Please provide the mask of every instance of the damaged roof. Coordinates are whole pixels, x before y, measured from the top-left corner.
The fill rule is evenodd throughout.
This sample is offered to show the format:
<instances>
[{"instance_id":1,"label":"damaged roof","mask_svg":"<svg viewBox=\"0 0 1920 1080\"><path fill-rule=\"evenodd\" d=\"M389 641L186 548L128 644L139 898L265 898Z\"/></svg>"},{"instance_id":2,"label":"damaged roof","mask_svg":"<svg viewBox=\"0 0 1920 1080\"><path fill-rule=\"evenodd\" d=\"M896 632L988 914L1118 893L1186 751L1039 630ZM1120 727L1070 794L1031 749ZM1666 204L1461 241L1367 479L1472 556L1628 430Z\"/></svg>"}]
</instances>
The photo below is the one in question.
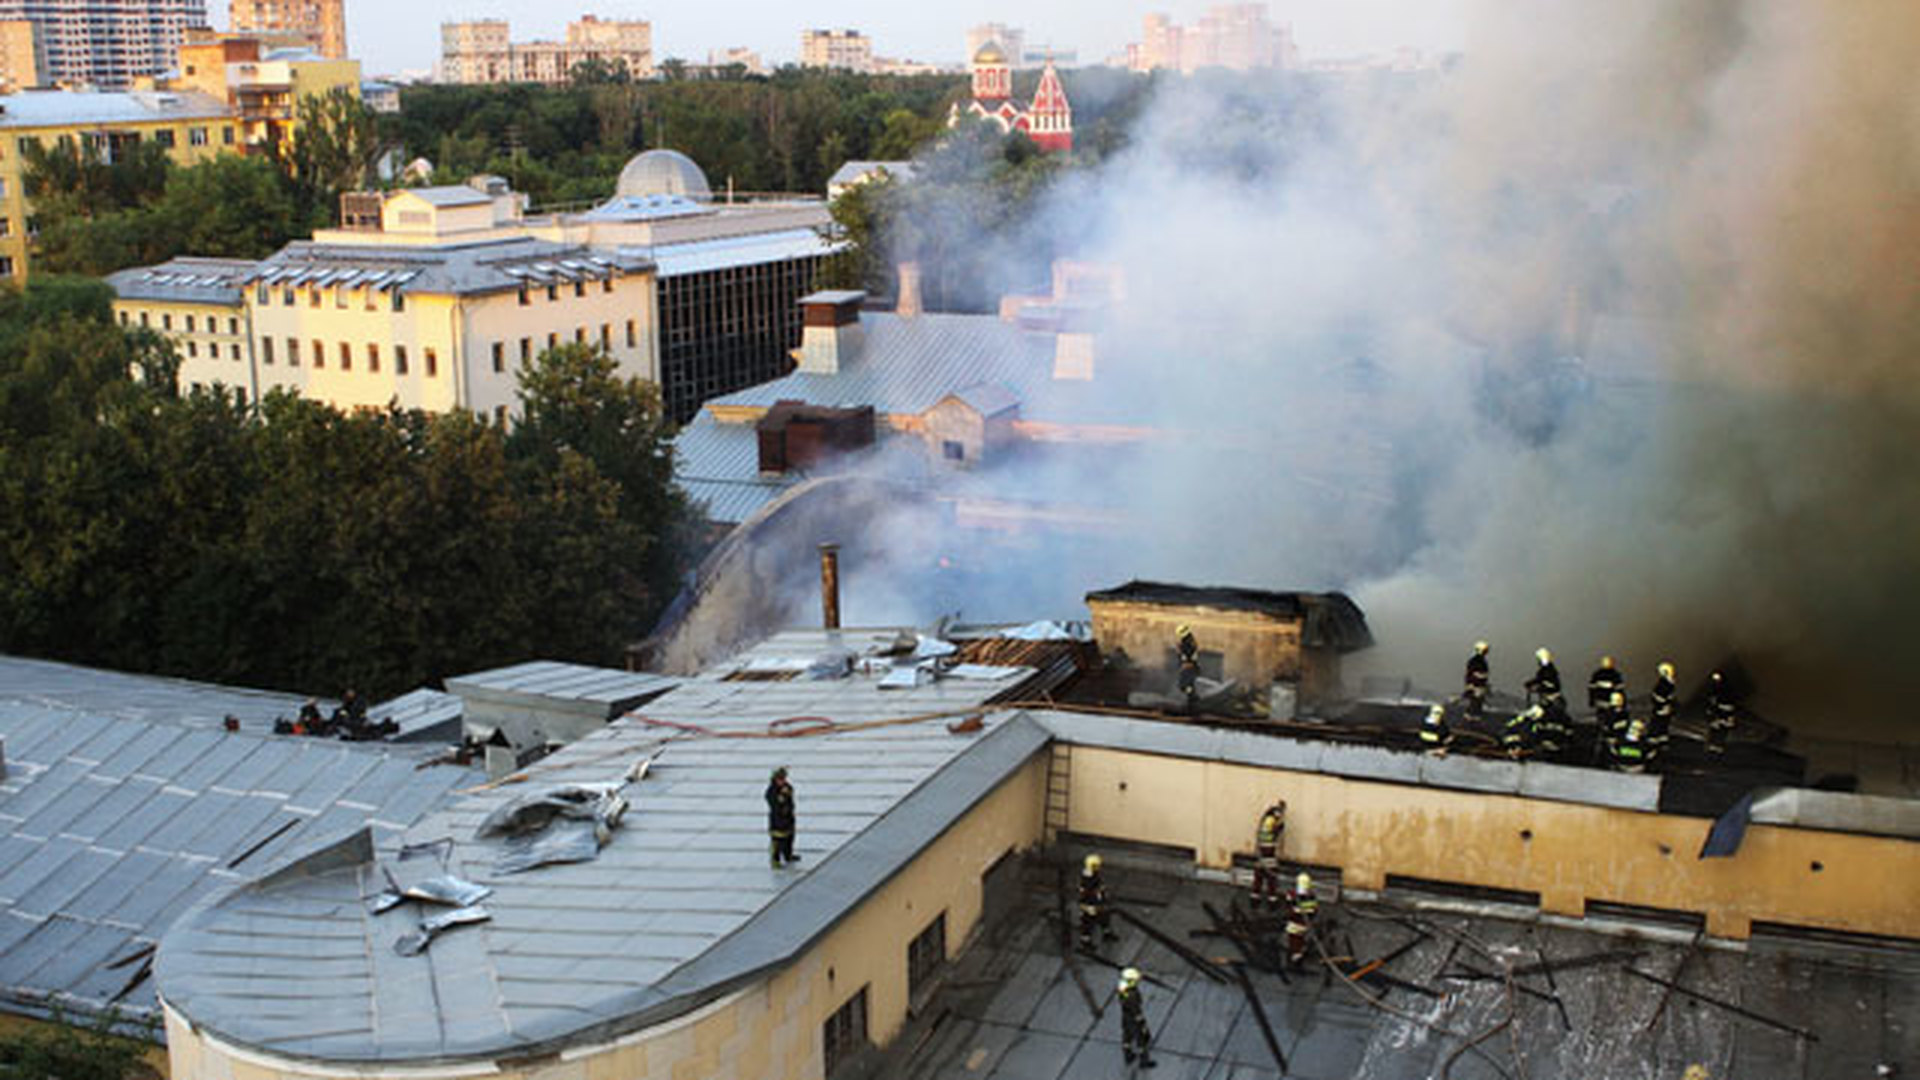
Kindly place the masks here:
<instances>
[{"instance_id":1,"label":"damaged roof","mask_svg":"<svg viewBox=\"0 0 1920 1080\"><path fill-rule=\"evenodd\" d=\"M216 711L192 723L0 702L0 741L4 741L5 769L0 781L0 1008L41 1016L57 1012L88 1014L113 1009L134 1019L157 1015L154 985L148 977L155 943L181 912L214 891L233 886L330 837L361 827L394 836L458 784L477 782L477 773L452 767L422 768L420 756L381 745L219 731L221 693L247 694L205 686Z\"/></svg>"},{"instance_id":2,"label":"damaged roof","mask_svg":"<svg viewBox=\"0 0 1920 1080\"><path fill-rule=\"evenodd\" d=\"M872 653L893 644L899 631L788 632L684 684L529 768L529 782L462 793L403 835L375 835L369 860L245 886L196 911L169 935L158 959L158 980L170 1005L225 1039L289 1057L368 1062L471 1060L538 1053L647 1026L699 1006L798 954L1045 744L1046 731L1022 716L994 716L977 732L953 734L939 717L902 724L900 718L965 715L1036 673L1024 667L1016 678L947 679L882 690L885 663L838 678L810 679L801 671L832 650ZM512 798L554 786L614 782L649 755L656 755L645 779L624 789L632 806L595 859L512 874L496 873L504 841L475 837L480 822ZM415 929L419 913L404 906L375 916L361 902L385 888L388 870L405 886L446 872L490 888L488 922L447 930L419 957L396 955L394 941ZM772 768L787 767L797 791L799 868L776 870L768 866L763 791ZM837 730L807 737L766 738L767 733L825 719ZM434 857L400 861L404 844L434 845ZM796 672L776 681L732 678L748 670Z\"/></svg>"},{"instance_id":3,"label":"damaged roof","mask_svg":"<svg viewBox=\"0 0 1920 1080\"><path fill-rule=\"evenodd\" d=\"M1219 586L1201 587L1137 580L1118 587L1091 592L1085 598L1089 605L1102 602L1147 604L1154 606L1199 608L1256 613L1284 620L1298 620L1303 623L1302 644L1309 647L1354 651L1371 647L1373 640L1361 608L1342 592L1283 592Z\"/></svg>"}]
</instances>

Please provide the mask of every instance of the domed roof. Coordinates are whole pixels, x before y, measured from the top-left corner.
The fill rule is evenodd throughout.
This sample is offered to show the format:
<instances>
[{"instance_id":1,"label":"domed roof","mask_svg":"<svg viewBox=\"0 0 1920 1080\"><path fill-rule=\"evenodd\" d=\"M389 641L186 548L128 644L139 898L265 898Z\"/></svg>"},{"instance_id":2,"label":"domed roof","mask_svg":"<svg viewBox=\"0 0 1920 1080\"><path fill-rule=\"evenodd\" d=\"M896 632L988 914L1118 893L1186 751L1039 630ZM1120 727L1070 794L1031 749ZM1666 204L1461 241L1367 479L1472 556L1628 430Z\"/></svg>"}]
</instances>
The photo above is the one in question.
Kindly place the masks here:
<instances>
[{"instance_id":1,"label":"domed roof","mask_svg":"<svg viewBox=\"0 0 1920 1080\"><path fill-rule=\"evenodd\" d=\"M656 149L643 152L630 160L622 170L616 190L617 196L640 198L658 195L677 195L706 200L712 194L704 173L694 161L684 154L670 149Z\"/></svg>"},{"instance_id":2,"label":"domed roof","mask_svg":"<svg viewBox=\"0 0 1920 1080\"><path fill-rule=\"evenodd\" d=\"M1001 65L1007 62L1006 56L997 42L989 40L974 54L973 61L974 65Z\"/></svg>"}]
</instances>

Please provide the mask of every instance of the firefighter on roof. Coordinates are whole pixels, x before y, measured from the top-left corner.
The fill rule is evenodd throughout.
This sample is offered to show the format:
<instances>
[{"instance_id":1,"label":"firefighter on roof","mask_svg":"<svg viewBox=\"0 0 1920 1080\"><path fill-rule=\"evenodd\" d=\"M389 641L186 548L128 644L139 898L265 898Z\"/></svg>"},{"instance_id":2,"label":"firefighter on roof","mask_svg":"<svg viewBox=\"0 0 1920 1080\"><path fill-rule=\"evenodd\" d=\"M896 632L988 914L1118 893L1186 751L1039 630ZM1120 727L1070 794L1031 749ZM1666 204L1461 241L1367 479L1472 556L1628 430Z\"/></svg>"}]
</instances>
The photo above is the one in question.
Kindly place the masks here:
<instances>
[{"instance_id":1,"label":"firefighter on roof","mask_svg":"<svg viewBox=\"0 0 1920 1080\"><path fill-rule=\"evenodd\" d=\"M1444 706L1437 703L1431 706L1420 727L1420 737L1423 747L1430 753L1437 756L1444 756L1450 746L1452 737Z\"/></svg>"},{"instance_id":2,"label":"firefighter on roof","mask_svg":"<svg viewBox=\"0 0 1920 1080\"><path fill-rule=\"evenodd\" d=\"M1508 756L1517 760L1529 756L1535 747L1536 733L1546 710L1540 705L1534 705L1514 715L1508 722L1502 737L1502 746Z\"/></svg>"},{"instance_id":3,"label":"firefighter on roof","mask_svg":"<svg viewBox=\"0 0 1920 1080\"><path fill-rule=\"evenodd\" d=\"M1186 702L1187 709L1190 713L1198 710L1198 680L1200 672L1198 644L1189 625L1183 624L1176 629L1176 644L1178 656L1178 687Z\"/></svg>"},{"instance_id":4,"label":"firefighter on roof","mask_svg":"<svg viewBox=\"0 0 1920 1080\"><path fill-rule=\"evenodd\" d=\"M1133 1064L1137 1057L1142 1068L1154 1068L1157 1064L1150 1056L1151 1035L1144 1013L1144 1005L1139 986L1141 974L1137 968L1130 967L1123 970L1116 991L1121 1007L1122 1039L1124 1062Z\"/></svg>"},{"instance_id":5,"label":"firefighter on roof","mask_svg":"<svg viewBox=\"0 0 1920 1080\"><path fill-rule=\"evenodd\" d=\"M1716 755L1723 754L1736 724L1737 711L1721 672L1717 670L1710 674L1707 708L1707 752Z\"/></svg>"},{"instance_id":6,"label":"firefighter on roof","mask_svg":"<svg viewBox=\"0 0 1920 1080\"><path fill-rule=\"evenodd\" d=\"M1483 640L1475 643L1473 652L1466 663L1462 698L1466 717L1477 723L1482 719L1490 688L1489 643Z\"/></svg>"},{"instance_id":7,"label":"firefighter on roof","mask_svg":"<svg viewBox=\"0 0 1920 1080\"><path fill-rule=\"evenodd\" d=\"M1617 667L1613 656L1602 656L1599 667L1590 675L1588 690L1589 694L1589 707L1598 710L1609 702L1614 693L1624 691L1625 681L1624 676Z\"/></svg>"},{"instance_id":8,"label":"firefighter on roof","mask_svg":"<svg viewBox=\"0 0 1920 1080\"><path fill-rule=\"evenodd\" d=\"M767 804L772 867L777 868L799 861L799 856L793 851L796 823L794 791L787 778L787 769L782 767L774 769L764 795Z\"/></svg>"},{"instance_id":9,"label":"firefighter on roof","mask_svg":"<svg viewBox=\"0 0 1920 1080\"><path fill-rule=\"evenodd\" d=\"M1256 847L1256 860L1250 897L1251 904L1257 909L1264 905L1279 909L1283 898L1280 874L1280 853L1285 827L1286 802L1277 799L1261 816L1257 826Z\"/></svg>"},{"instance_id":10,"label":"firefighter on roof","mask_svg":"<svg viewBox=\"0 0 1920 1080\"><path fill-rule=\"evenodd\" d=\"M1297 877L1294 890L1289 894L1289 911L1285 925L1289 964L1297 967L1304 961L1310 933L1318 911L1318 902L1313 892L1313 884L1310 875L1303 871Z\"/></svg>"},{"instance_id":11,"label":"firefighter on roof","mask_svg":"<svg viewBox=\"0 0 1920 1080\"><path fill-rule=\"evenodd\" d=\"M1656 753L1664 749L1670 736L1671 726L1677 712L1678 696L1674 664L1662 661L1657 667L1657 679L1651 692L1651 711L1648 726L1648 735L1650 744Z\"/></svg>"},{"instance_id":12,"label":"firefighter on roof","mask_svg":"<svg viewBox=\"0 0 1920 1080\"><path fill-rule=\"evenodd\" d=\"M1646 737L1646 724L1643 719L1634 718L1628 724L1624 732L1612 745L1612 757L1614 766L1621 771L1633 773L1644 772L1651 756Z\"/></svg>"},{"instance_id":13,"label":"firefighter on roof","mask_svg":"<svg viewBox=\"0 0 1920 1080\"><path fill-rule=\"evenodd\" d=\"M1081 948L1092 949L1095 929L1099 931L1103 940L1110 943L1118 938L1111 928L1111 912L1102 874L1102 860L1098 854L1090 854L1085 857L1078 887L1078 903L1080 915L1078 936Z\"/></svg>"},{"instance_id":14,"label":"firefighter on roof","mask_svg":"<svg viewBox=\"0 0 1920 1080\"><path fill-rule=\"evenodd\" d=\"M1549 649L1542 647L1536 650L1537 667L1535 675L1526 682L1525 687L1535 697L1537 704L1548 705L1556 701L1565 706L1560 674Z\"/></svg>"}]
</instances>

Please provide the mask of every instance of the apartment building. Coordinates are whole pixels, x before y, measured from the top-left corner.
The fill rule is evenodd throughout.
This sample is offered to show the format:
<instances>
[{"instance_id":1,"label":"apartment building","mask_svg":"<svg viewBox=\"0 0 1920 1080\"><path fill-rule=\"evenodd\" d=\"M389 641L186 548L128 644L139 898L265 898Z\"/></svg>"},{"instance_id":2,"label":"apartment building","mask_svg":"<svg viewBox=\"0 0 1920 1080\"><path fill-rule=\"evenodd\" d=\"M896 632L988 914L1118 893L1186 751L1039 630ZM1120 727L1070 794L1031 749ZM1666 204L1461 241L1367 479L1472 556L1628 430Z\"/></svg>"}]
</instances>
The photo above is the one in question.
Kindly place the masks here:
<instances>
[{"instance_id":1,"label":"apartment building","mask_svg":"<svg viewBox=\"0 0 1920 1080\"><path fill-rule=\"evenodd\" d=\"M1211 5L1196 23L1185 25L1174 23L1166 14L1154 13L1144 17L1141 41L1128 45L1128 66L1136 72L1165 70L1189 73L1211 66L1241 71L1277 68L1290 69L1299 67L1299 54L1290 25L1273 26L1266 3L1234 3Z\"/></svg>"},{"instance_id":2,"label":"apartment building","mask_svg":"<svg viewBox=\"0 0 1920 1080\"><path fill-rule=\"evenodd\" d=\"M245 147L240 121L223 100L197 90L174 92L94 92L26 93L0 97L0 281L22 282L29 272L30 242L37 231L25 190L25 150L30 146L78 145L110 161L134 143L150 140L166 148L174 163L188 166L221 153L241 152Z\"/></svg>"},{"instance_id":3,"label":"apartment building","mask_svg":"<svg viewBox=\"0 0 1920 1080\"><path fill-rule=\"evenodd\" d=\"M161 74L173 68L181 41L189 28L208 24L205 0L0 0L0 21L26 20L37 26L44 51L40 59L45 83L112 90L133 88L137 79Z\"/></svg>"},{"instance_id":4,"label":"apartment building","mask_svg":"<svg viewBox=\"0 0 1920 1080\"><path fill-rule=\"evenodd\" d=\"M11 93L19 90L39 87L46 81L42 59L45 53L44 36L39 24L27 19L0 20L0 92Z\"/></svg>"},{"instance_id":5,"label":"apartment building","mask_svg":"<svg viewBox=\"0 0 1920 1080\"><path fill-rule=\"evenodd\" d=\"M178 77L168 83L172 88L197 91L225 101L241 123L245 143L261 148L293 137L298 104L303 98L323 96L340 89L356 97L361 96L361 66L358 60L333 59L306 47L275 47L272 39L258 35L225 34L203 29L192 32L182 46Z\"/></svg>"},{"instance_id":6,"label":"apartment building","mask_svg":"<svg viewBox=\"0 0 1920 1080\"><path fill-rule=\"evenodd\" d=\"M480 20L443 23L442 28L442 58L440 76L445 83L486 84L525 82L564 84L579 64L592 61L625 68L634 79L645 79L654 76L650 23L643 20L604 20L588 14L568 25L564 41L513 43L506 20Z\"/></svg>"},{"instance_id":7,"label":"apartment building","mask_svg":"<svg viewBox=\"0 0 1920 1080\"><path fill-rule=\"evenodd\" d=\"M801 63L802 67L841 69L859 72L871 71L874 66L873 41L861 32L850 29L806 29L801 33Z\"/></svg>"},{"instance_id":8,"label":"apartment building","mask_svg":"<svg viewBox=\"0 0 1920 1080\"><path fill-rule=\"evenodd\" d=\"M230 0L230 29L236 33L289 34L300 36L323 57L338 60L347 58L347 49L344 10L345 0Z\"/></svg>"}]
</instances>

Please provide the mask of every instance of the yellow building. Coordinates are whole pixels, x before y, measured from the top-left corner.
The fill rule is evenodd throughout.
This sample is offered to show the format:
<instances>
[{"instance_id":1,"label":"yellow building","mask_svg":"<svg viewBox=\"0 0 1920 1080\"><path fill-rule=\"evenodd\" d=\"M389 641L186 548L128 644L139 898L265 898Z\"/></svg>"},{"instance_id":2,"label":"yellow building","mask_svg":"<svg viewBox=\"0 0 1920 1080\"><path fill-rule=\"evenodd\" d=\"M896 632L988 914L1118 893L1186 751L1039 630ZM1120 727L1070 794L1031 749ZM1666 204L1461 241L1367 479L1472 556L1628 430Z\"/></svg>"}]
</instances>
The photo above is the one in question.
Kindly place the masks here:
<instances>
[{"instance_id":1,"label":"yellow building","mask_svg":"<svg viewBox=\"0 0 1920 1080\"><path fill-rule=\"evenodd\" d=\"M229 25L236 32L294 33L304 37L323 57L343 60L347 55L344 0L231 0Z\"/></svg>"},{"instance_id":2,"label":"yellow building","mask_svg":"<svg viewBox=\"0 0 1920 1080\"><path fill-rule=\"evenodd\" d=\"M244 150L238 119L222 100L192 90L180 92L34 92L0 96L0 281L22 282L28 274L30 240L36 231L25 193L25 149L31 145L78 144L110 161L133 143L151 140L165 147L175 164L188 165L222 154Z\"/></svg>"},{"instance_id":3,"label":"yellow building","mask_svg":"<svg viewBox=\"0 0 1920 1080\"><path fill-rule=\"evenodd\" d=\"M361 66L357 60L335 59L303 47L277 47L273 38L195 31L181 47L180 73L171 85L177 89L198 91L224 101L237 113L243 125L244 141L251 146L264 146L294 137L298 102L309 97L322 97L338 89L360 98Z\"/></svg>"},{"instance_id":4,"label":"yellow building","mask_svg":"<svg viewBox=\"0 0 1920 1080\"><path fill-rule=\"evenodd\" d=\"M39 24L27 19L0 20L0 92L12 92L39 87L45 83L44 59L45 51L44 35Z\"/></svg>"},{"instance_id":5,"label":"yellow building","mask_svg":"<svg viewBox=\"0 0 1920 1080\"><path fill-rule=\"evenodd\" d=\"M275 389L289 390L345 408L469 409L503 420L515 409L518 367L556 344L581 343L605 347L622 375L658 381L653 262L645 258L532 238L517 229L520 197L497 184L492 192L465 185L347 197L347 228L322 232L259 263L187 259L112 275L117 315L124 324L149 326L170 335L182 355L182 386L224 384L256 398ZM209 335L208 326L242 336Z\"/></svg>"}]
</instances>

